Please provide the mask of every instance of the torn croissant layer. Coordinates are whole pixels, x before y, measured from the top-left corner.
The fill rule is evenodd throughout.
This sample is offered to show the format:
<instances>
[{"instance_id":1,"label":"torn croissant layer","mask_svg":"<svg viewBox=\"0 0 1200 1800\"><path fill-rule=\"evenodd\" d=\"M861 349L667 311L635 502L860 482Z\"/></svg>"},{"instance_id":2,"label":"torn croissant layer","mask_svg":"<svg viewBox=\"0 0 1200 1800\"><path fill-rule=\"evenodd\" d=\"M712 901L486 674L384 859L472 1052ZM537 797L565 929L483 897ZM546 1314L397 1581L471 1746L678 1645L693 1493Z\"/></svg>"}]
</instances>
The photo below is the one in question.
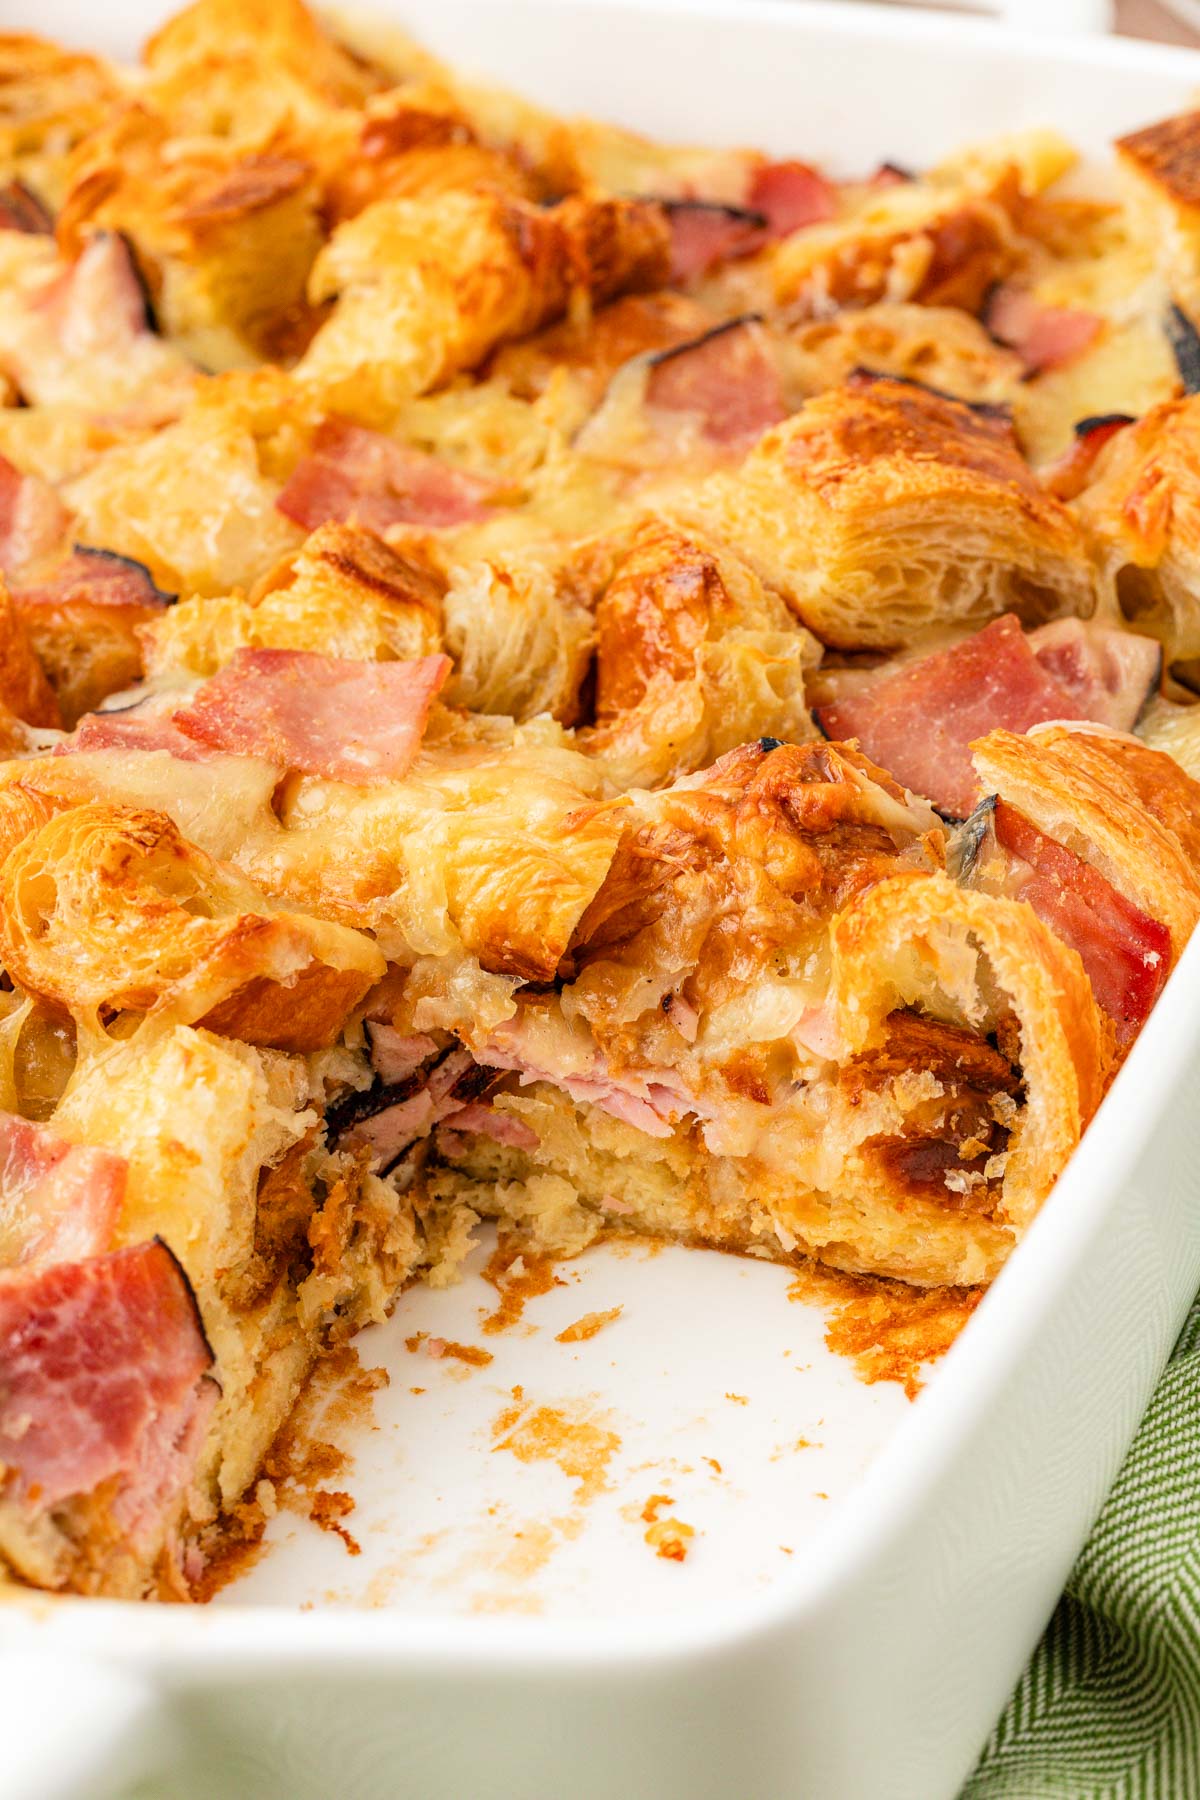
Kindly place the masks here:
<instances>
[{"instance_id":1,"label":"torn croissant layer","mask_svg":"<svg viewBox=\"0 0 1200 1800\"><path fill-rule=\"evenodd\" d=\"M26 35L0 44L0 638L0 1576L78 1594L202 1596L314 1366L397 1305L409 1283L453 1280L483 1219L499 1222L509 1255L566 1256L626 1232L934 1289L979 1289L998 1273L1054 1186L1180 957L1200 912L1200 396L1195 395L1196 113L1121 140L1121 197L1092 202L1056 186L1073 155L1051 132L1023 133L912 172L889 163L858 180L751 151L668 146L481 90L399 36L341 34L293 0L196 0L150 39L136 75Z\"/></svg>"}]
</instances>

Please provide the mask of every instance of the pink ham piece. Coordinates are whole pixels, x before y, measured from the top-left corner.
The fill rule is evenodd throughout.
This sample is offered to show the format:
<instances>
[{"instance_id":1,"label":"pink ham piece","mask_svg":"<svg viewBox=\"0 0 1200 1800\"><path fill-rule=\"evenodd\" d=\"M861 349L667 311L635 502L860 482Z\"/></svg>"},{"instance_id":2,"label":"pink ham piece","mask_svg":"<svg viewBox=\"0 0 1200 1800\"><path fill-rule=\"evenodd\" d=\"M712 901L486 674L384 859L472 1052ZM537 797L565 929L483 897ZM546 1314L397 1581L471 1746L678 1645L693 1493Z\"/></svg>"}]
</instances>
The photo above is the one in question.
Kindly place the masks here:
<instances>
[{"instance_id":1,"label":"pink ham piece","mask_svg":"<svg viewBox=\"0 0 1200 1800\"><path fill-rule=\"evenodd\" d=\"M212 759L214 752L181 731L168 716L138 710L86 714L79 722L74 732L55 746L53 754L58 755L104 750L165 751L183 761L204 761Z\"/></svg>"},{"instance_id":2,"label":"pink ham piece","mask_svg":"<svg viewBox=\"0 0 1200 1800\"><path fill-rule=\"evenodd\" d=\"M0 455L0 569L10 575L54 551L61 543L67 528L68 515L52 486L36 476L23 474L10 462Z\"/></svg>"},{"instance_id":3,"label":"pink ham piece","mask_svg":"<svg viewBox=\"0 0 1200 1800\"><path fill-rule=\"evenodd\" d=\"M504 1146L520 1149L535 1149L539 1143L537 1133L523 1120L510 1113L495 1111L493 1107L483 1102L476 1101L460 1108L442 1120L442 1130L483 1135Z\"/></svg>"},{"instance_id":4,"label":"pink ham piece","mask_svg":"<svg viewBox=\"0 0 1200 1800\"><path fill-rule=\"evenodd\" d=\"M1074 428L1075 436L1070 448L1052 464L1039 473L1044 486L1060 500L1069 501L1077 498L1088 482L1100 451L1125 427L1135 422L1131 415L1110 414L1077 421Z\"/></svg>"},{"instance_id":5,"label":"pink ham piece","mask_svg":"<svg viewBox=\"0 0 1200 1800\"><path fill-rule=\"evenodd\" d=\"M521 1086L544 1081L560 1087L573 1101L590 1103L652 1137L663 1138L672 1136L671 1113L688 1110L685 1102L669 1088L646 1077L633 1077L640 1091L634 1091L632 1082L622 1083L608 1075L598 1054L586 1074L552 1070L524 1056L518 1047L522 1040L520 1021L504 1027L476 1053L480 1063L517 1072Z\"/></svg>"},{"instance_id":6,"label":"pink ham piece","mask_svg":"<svg viewBox=\"0 0 1200 1800\"><path fill-rule=\"evenodd\" d=\"M1084 310L1044 306L1028 290L1011 283L1002 283L993 290L984 312L984 325L993 338L1013 349L1022 357L1028 375L1067 364L1090 346L1100 332L1103 322L1099 315Z\"/></svg>"},{"instance_id":7,"label":"pink ham piece","mask_svg":"<svg viewBox=\"0 0 1200 1800\"><path fill-rule=\"evenodd\" d=\"M107 1150L72 1144L52 1130L12 1114L0 1112L0 1269L23 1264L78 1260L97 1254L108 1245L124 1193L128 1170L125 1159Z\"/></svg>"},{"instance_id":8,"label":"pink ham piece","mask_svg":"<svg viewBox=\"0 0 1200 1800\"><path fill-rule=\"evenodd\" d=\"M174 714L174 724L189 738L212 749L262 757L289 771L358 784L401 779L407 771L419 748L430 708L451 669L450 659L442 654L409 661L371 662L327 657L305 651L240 649L226 667L199 688L190 706Z\"/></svg>"},{"instance_id":9,"label":"pink ham piece","mask_svg":"<svg viewBox=\"0 0 1200 1800\"><path fill-rule=\"evenodd\" d=\"M999 727L1020 733L1043 721L1087 716L1074 700L1042 666L1015 616L1006 614L975 634L816 709L820 728L832 739L857 739L865 753L905 785L954 816L966 817L978 793L978 783L970 758L970 742Z\"/></svg>"},{"instance_id":10,"label":"pink ham piece","mask_svg":"<svg viewBox=\"0 0 1200 1800\"><path fill-rule=\"evenodd\" d=\"M790 235L802 227L826 221L834 217L837 210L836 189L815 169L800 161L769 162L757 171L747 195L747 207L766 216L768 237L776 240Z\"/></svg>"},{"instance_id":11,"label":"pink ham piece","mask_svg":"<svg viewBox=\"0 0 1200 1800\"><path fill-rule=\"evenodd\" d=\"M1043 835L1024 815L1003 801L997 801L995 813L996 840L1009 855L1010 865L1005 891L1013 898L1026 901L1049 927L1081 956L1098 1005L1114 1020L1119 1046L1131 1044L1158 996L1170 970L1171 944L1170 932L1123 897L1098 871L1069 850Z\"/></svg>"},{"instance_id":12,"label":"pink ham piece","mask_svg":"<svg viewBox=\"0 0 1200 1800\"><path fill-rule=\"evenodd\" d=\"M779 371L760 325L750 316L723 324L700 337L652 356L646 391L647 404L665 411L697 414L705 437L712 443L729 448L748 447L761 433L788 415Z\"/></svg>"},{"instance_id":13,"label":"pink ham piece","mask_svg":"<svg viewBox=\"0 0 1200 1800\"><path fill-rule=\"evenodd\" d=\"M150 619L169 606L176 597L157 588L146 566L119 553L77 545L72 552L50 568L39 582L13 590L15 600L28 607L82 604L133 614L139 619Z\"/></svg>"},{"instance_id":14,"label":"pink ham piece","mask_svg":"<svg viewBox=\"0 0 1200 1800\"><path fill-rule=\"evenodd\" d=\"M1121 732L1131 731L1160 682L1163 663L1162 647L1156 640L1095 621L1064 619L1040 627L1028 634L1028 642L1042 668L1070 698L1082 717Z\"/></svg>"},{"instance_id":15,"label":"pink ham piece","mask_svg":"<svg viewBox=\"0 0 1200 1800\"><path fill-rule=\"evenodd\" d=\"M299 463L276 501L277 510L309 532L330 521L353 524L381 534L391 526L408 525L437 528L479 521L487 516L495 491L490 482L385 436L336 417L326 420L316 431L310 455Z\"/></svg>"},{"instance_id":16,"label":"pink ham piece","mask_svg":"<svg viewBox=\"0 0 1200 1800\"><path fill-rule=\"evenodd\" d=\"M11 1490L26 1507L41 1512L115 1481L114 1515L136 1541L188 1478L206 1420L219 1390L205 1377L213 1359L189 1284L174 1256L159 1239L106 1256L0 1273L0 1462Z\"/></svg>"},{"instance_id":17,"label":"pink ham piece","mask_svg":"<svg viewBox=\"0 0 1200 1800\"><path fill-rule=\"evenodd\" d=\"M372 1171L386 1171L415 1140L429 1132L437 1121L439 1114L433 1098L426 1087L359 1122L338 1139L338 1149L357 1149L366 1151Z\"/></svg>"},{"instance_id":18,"label":"pink ham piece","mask_svg":"<svg viewBox=\"0 0 1200 1800\"><path fill-rule=\"evenodd\" d=\"M424 1034L405 1034L387 1023L368 1022L366 1029L369 1037L371 1065L381 1081L388 1085L405 1081L419 1069L422 1064L438 1053L438 1046L434 1039Z\"/></svg>"},{"instance_id":19,"label":"pink ham piece","mask_svg":"<svg viewBox=\"0 0 1200 1800\"><path fill-rule=\"evenodd\" d=\"M745 256L761 248L767 240L769 221L765 212L718 202L687 198L662 201L668 215L671 231L671 257L669 280L673 283L685 283L710 272L725 262Z\"/></svg>"},{"instance_id":20,"label":"pink ham piece","mask_svg":"<svg viewBox=\"0 0 1200 1800\"><path fill-rule=\"evenodd\" d=\"M68 357L116 355L153 328L146 293L127 241L118 233L102 230L89 237L77 260L50 283L37 300L37 309L53 327L55 339Z\"/></svg>"}]
</instances>

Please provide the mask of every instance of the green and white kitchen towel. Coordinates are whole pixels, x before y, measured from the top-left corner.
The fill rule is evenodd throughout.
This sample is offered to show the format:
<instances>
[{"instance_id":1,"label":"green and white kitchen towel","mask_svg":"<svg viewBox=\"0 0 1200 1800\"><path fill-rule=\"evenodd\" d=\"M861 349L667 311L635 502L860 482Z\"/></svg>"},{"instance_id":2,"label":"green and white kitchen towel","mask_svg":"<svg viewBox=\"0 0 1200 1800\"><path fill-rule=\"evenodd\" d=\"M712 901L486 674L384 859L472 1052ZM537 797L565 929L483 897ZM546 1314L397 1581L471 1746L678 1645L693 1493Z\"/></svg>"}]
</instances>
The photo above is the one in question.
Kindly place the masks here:
<instances>
[{"instance_id":1,"label":"green and white kitchen towel","mask_svg":"<svg viewBox=\"0 0 1200 1800\"><path fill-rule=\"evenodd\" d=\"M991 1738L961 1800L1200 1800L1200 1301L1195 1303L1135 1441L1043 1640Z\"/></svg>"}]
</instances>

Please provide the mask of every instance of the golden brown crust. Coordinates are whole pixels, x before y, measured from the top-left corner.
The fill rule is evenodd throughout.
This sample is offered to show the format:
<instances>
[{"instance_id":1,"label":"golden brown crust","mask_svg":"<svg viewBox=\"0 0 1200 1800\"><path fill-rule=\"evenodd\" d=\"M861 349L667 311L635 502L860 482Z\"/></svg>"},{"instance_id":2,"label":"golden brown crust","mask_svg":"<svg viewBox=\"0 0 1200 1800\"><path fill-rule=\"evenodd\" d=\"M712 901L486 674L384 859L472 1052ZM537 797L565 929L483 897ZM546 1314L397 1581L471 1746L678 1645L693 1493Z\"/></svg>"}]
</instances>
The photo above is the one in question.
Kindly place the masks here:
<instances>
[{"instance_id":1,"label":"golden brown crust","mask_svg":"<svg viewBox=\"0 0 1200 1800\"><path fill-rule=\"evenodd\" d=\"M19 719L33 726L57 728L62 724L59 706L45 669L34 648L29 631L3 580L0 575L0 701Z\"/></svg>"},{"instance_id":2,"label":"golden brown crust","mask_svg":"<svg viewBox=\"0 0 1200 1800\"><path fill-rule=\"evenodd\" d=\"M775 303L807 318L840 307L863 307L887 298L977 312L991 286L1005 277L1021 259L1022 247L1010 216L1021 191L1016 169L1001 166L979 192L952 183L914 182L883 191L847 217L794 236L780 248L770 270Z\"/></svg>"},{"instance_id":3,"label":"golden brown crust","mask_svg":"<svg viewBox=\"0 0 1200 1800\"><path fill-rule=\"evenodd\" d=\"M1128 429L1118 432L1097 458L1092 478L1075 506L1121 610L1133 628L1162 638L1169 660L1187 660L1200 654L1200 467L1200 397L1190 396L1155 406Z\"/></svg>"},{"instance_id":4,"label":"golden brown crust","mask_svg":"<svg viewBox=\"0 0 1200 1800\"><path fill-rule=\"evenodd\" d=\"M381 200L339 228L316 261L309 294L315 304L336 298L336 306L298 367L301 379L320 385L332 405L366 419L386 418L390 408L478 364L499 345L525 335L561 315L575 299L598 305L626 290L653 287L663 281L668 268L669 230L663 209L654 203L599 196L571 196L554 207L538 208L500 192L451 193L438 200Z\"/></svg>"},{"instance_id":5,"label":"golden brown crust","mask_svg":"<svg viewBox=\"0 0 1200 1800\"><path fill-rule=\"evenodd\" d=\"M66 255L76 257L89 231L119 230L132 245L165 327L212 368L245 359L247 348L268 354L286 341L305 307L305 285L321 241L314 170L303 158L235 148L218 139L173 141L169 122L135 101L81 143L71 158L68 189L57 223L58 240Z\"/></svg>"},{"instance_id":6,"label":"golden brown crust","mask_svg":"<svg viewBox=\"0 0 1200 1800\"><path fill-rule=\"evenodd\" d=\"M1173 203L1187 207L1200 206L1200 112L1188 112L1156 123L1115 140L1118 156L1144 179L1152 183Z\"/></svg>"},{"instance_id":7,"label":"golden brown crust","mask_svg":"<svg viewBox=\"0 0 1200 1800\"><path fill-rule=\"evenodd\" d=\"M1012 1126L1002 1189L1003 1214L1020 1230L1027 1225L1078 1142L1101 1097L1107 1069L1107 1034L1081 961L1024 905L962 890L941 876L896 875L871 888L840 916L834 931L835 990L843 1030L849 1042L864 1050L887 1038L888 1022L897 1006L950 1001L968 1025L994 1028L998 1018L988 1018L984 986L961 950L973 947L990 968L992 985L1016 1016L1025 1102Z\"/></svg>"},{"instance_id":8,"label":"golden brown crust","mask_svg":"<svg viewBox=\"0 0 1200 1800\"><path fill-rule=\"evenodd\" d=\"M811 737L813 729L805 698L804 675L819 657L819 646L793 624L781 599L768 592L748 568L663 519L645 520L636 529L596 607L595 728L580 735L582 747L604 759L621 785L657 785L757 737L770 736L790 741Z\"/></svg>"},{"instance_id":9,"label":"golden brown crust","mask_svg":"<svg viewBox=\"0 0 1200 1800\"><path fill-rule=\"evenodd\" d=\"M1095 580L1077 524L1065 508L1042 488L1020 454L1008 419L891 378L861 377L809 400L794 417L765 435L736 474L711 477L687 511L708 522L714 535L739 549L824 643L847 650L903 647L938 629L975 626L1008 609L1032 624L1062 613L1091 613Z\"/></svg>"},{"instance_id":10,"label":"golden brown crust","mask_svg":"<svg viewBox=\"0 0 1200 1800\"><path fill-rule=\"evenodd\" d=\"M242 647L292 649L366 660L421 657L441 648L441 583L426 567L388 547L371 533L337 523L321 526L263 577L250 600L240 595L187 599L156 618L142 633L148 673L158 678L178 671L211 676Z\"/></svg>"},{"instance_id":11,"label":"golden brown crust","mask_svg":"<svg viewBox=\"0 0 1200 1800\"><path fill-rule=\"evenodd\" d=\"M189 1022L199 1018L248 1042L292 1050L323 1048L336 1039L353 1007L384 970L384 959L367 941L346 930L291 915L254 910L255 891L184 840L167 816L98 802L54 812L43 824L19 837L0 868L0 951L6 968L23 987L83 1019L121 1010L147 1011L165 1004ZM279 984L289 991L281 1005Z\"/></svg>"}]
</instances>

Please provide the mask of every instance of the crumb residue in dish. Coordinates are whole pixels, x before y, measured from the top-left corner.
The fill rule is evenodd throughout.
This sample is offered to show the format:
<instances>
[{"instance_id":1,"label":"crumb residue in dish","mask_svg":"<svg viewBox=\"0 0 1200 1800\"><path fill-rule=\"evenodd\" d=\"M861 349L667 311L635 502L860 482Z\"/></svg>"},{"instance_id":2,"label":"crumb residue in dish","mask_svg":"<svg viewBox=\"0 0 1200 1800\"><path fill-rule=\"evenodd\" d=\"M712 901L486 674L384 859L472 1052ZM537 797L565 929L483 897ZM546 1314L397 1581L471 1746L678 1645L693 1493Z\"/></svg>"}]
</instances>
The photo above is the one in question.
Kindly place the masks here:
<instances>
[{"instance_id":1,"label":"crumb residue in dish","mask_svg":"<svg viewBox=\"0 0 1200 1800\"><path fill-rule=\"evenodd\" d=\"M583 1341L593 1338L597 1333L620 1317L624 1309L621 1304L606 1310L587 1313L555 1335L555 1341L566 1344Z\"/></svg>"},{"instance_id":2,"label":"crumb residue in dish","mask_svg":"<svg viewBox=\"0 0 1200 1800\"><path fill-rule=\"evenodd\" d=\"M551 1291L555 1286L566 1284L556 1275L553 1258L525 1256L519 1244L509 1239L501 1239L483 1271L483 1276L497 1291L500 1303L490 1312L481 1312L481 1328L486 1335L498 1334L521 1322L527 1302Z\"/></svg>"},{"instance_id":3,"label":"crumb residue in dish","mask_svg":"<svg viewBox=\"0 0 1200 1800\"><path fill-rule=\"evenodd\" d=\"M923 1385L919 1371L948 1351L983 1296L982 1288L950 1288L918 1289L880 1278L842 1274L811 1264L796 1269L788 1298L833 1308L824 1339L831 1352L849 1358L863 1382L894 1381L901 1383L908 1398L914 1398Z\"/></svg>"},{"instance_id":4,"label":"crumb residue in dish","mask_svg":"<svg viewBox=\"0 0 1200 1800\"><path fill-rule=\"evenodd\" d=\"M433 1359L448 1358L473 1367L485 1367L494 1360L492 1353L478 1346L465 1344L435 1336L425 1337L425 1353Z\"/></svg>"},{"instance_id":5,"label":"crumb residue in dish","mask_svg":"<svg viewBox=\"0 0 1200 1800\"><path fill-rule=\"evenodd\" d=\"M552 1462L576 1485L575 1500L582 1505L610 1487L608 1472L612 1458L621 1447L621 1437L604 1423L605 1415L578 1407L577 1403L525 1405L523 1394L518 1394L513 1404L502 1409L492 1424L493 1450L509 1452L522 1463Z\"/></svg>"},{"instance_id":6,"label":"crumb residue in dish","mask_svg":"<svg viewBox=\"0 0 1200 1800\"><path fill-rule=\"evenodd\" d=\"M679 1519L670 1517L656 1520L649 1525L644 1535L646 1543L653 1548L657 1557L674 1562L686 1561L691 1540L695 1537L695 1528Z\"/></svg>"}]
</instances>

